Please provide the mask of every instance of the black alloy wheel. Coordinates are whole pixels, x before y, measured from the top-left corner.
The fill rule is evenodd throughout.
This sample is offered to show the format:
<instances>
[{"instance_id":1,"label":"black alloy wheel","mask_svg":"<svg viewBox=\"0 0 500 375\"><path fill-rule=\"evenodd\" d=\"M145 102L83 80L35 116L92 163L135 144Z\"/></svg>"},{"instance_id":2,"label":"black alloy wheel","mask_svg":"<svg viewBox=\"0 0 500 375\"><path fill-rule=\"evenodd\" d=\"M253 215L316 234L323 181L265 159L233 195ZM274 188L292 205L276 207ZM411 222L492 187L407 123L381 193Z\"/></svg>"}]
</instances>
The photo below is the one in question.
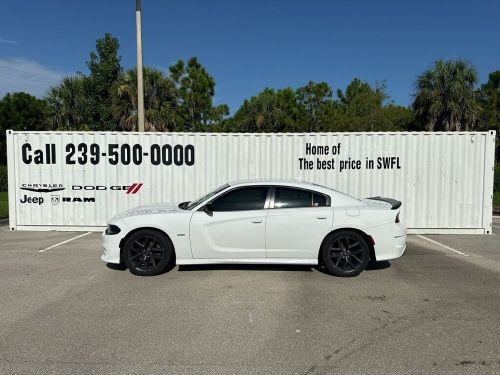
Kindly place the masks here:
<instances>
[{"instance_id":1,"label":"black alloy wheel","mask_svg":"<svg viewBox=\"0 0 500 375\"><path fill-rule=\"evenodd\" d=\"M370 255L369 247L363 236L356 232L352 231L340 231L330 235L325 241L321 250L323 262L328 271L334 275L344 277L350 277L359 275L366 267L368 263Z\"/></svg>"},{"instance_id":2,"label":"black alloy wheel","mask_svg":"<svg viewBox=\"0 0 500 375\"><path fill-rule=\"evenodd\" d=\"M125 244L123 250L123 258L124 262L132 274L143 276L152 276L157 275L165 271L171 259L174 251L173 246L169 238L160 232L152 230L143 230L133 233Z\"/></svg>"}]
</instances>

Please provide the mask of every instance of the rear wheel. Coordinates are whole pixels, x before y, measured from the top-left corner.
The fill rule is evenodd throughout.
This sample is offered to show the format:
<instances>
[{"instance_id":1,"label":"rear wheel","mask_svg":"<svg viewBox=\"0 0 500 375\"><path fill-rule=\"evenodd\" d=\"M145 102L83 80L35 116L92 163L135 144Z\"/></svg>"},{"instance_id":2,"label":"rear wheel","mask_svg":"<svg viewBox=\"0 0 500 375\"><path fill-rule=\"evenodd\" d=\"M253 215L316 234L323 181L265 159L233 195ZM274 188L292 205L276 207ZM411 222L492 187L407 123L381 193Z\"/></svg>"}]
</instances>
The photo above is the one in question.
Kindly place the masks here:
<instances>
[{"instance_id":1,"label":"rear wheel","mask_svg":"<svg viewBox=\"0 0 500 375\"><path fill-rule=\"evenodd\" d=\"M334 275L342 277L351 277L359 275L366 267L368 263L370 254L369 247L365 239L359 233L352 231L346 230L333 233L325 240L321 249L321 253L324 264L328 271Z\"/></svg>"},{"instance_id":2,"label":"rear wheel","mask_svg":"<svg viewBox=\"0 0 500 375\"><path fill-rule=\"evenodd\" d=\"M152 276L157 275L165 271L171 259L174 252L173 246L169 238L165 235L157 231L151 230L141 230L132 234L125 244L123 250L123 259L125 264L133 274L141 276Z\"/></svg>"}]
</instances>

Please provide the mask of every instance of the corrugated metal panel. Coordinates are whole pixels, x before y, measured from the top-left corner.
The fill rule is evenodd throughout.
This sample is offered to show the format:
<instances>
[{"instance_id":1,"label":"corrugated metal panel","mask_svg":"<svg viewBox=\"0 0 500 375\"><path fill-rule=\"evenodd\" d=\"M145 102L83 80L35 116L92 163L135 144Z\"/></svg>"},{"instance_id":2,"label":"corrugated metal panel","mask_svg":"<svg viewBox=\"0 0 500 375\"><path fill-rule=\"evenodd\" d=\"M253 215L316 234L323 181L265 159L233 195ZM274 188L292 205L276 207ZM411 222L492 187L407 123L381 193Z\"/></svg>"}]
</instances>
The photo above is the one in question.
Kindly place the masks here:
<instances>
[{"instance_id":1,"label":"corrugated metal panel","mask_svg":"<svg viewBox=\"0 0 500 375\"><path fill-rule=\"evenodd\" d=\"M491 231L491 204L495 133L491 132L445 133L352 133L278 134L144 133L67 132L8 132L9 158L9 186L11 217L11 227L21 229L71 229L99 227L118 212L142 204L190 200L228 181L246 179L302 179L331 187L358 197L385 196L404 201L402 214L409 228L416 232L473 232L482 233ZM155 151L165 149L165 162L169 162L167 150L184 155L187 145L193 146L195 160L193 165L173 161L170 165L154 165ZM63 191L40 193L20 189L27 184L59 184L65 187ZM34 163L35 150L45 151L50 144L55 146L54 164ZM329 155L313 155L305 153L308 142L313 146L329 146ZM387 169L377 169L379 159L392 156L397 164ZM318 161L334 160L334 170L317 170ZM127 147L134 151L134 145L141 163L127 162ZM341 162L360 161L361 169L340 169ZM136 182L144 184L136 194L127 194L127 188ZM309 170L300 168L300 157L312 162L313 168ZM29 163L23 161L22 147L25 143L30 145L25 157L34 159ZM112 165L114 143L121 159L116 165ZM106 190L75 190L79 186L102 187ZM95 198L95 202L65 202L71 199ZM44 202L24 202L29 198L43 198ZM374 161L374 169L366 168L369 160ZM75 154L68 157L71 145L75 147ZM75 163L67 164L67 157Z\"/></svg>"}]
</instances>

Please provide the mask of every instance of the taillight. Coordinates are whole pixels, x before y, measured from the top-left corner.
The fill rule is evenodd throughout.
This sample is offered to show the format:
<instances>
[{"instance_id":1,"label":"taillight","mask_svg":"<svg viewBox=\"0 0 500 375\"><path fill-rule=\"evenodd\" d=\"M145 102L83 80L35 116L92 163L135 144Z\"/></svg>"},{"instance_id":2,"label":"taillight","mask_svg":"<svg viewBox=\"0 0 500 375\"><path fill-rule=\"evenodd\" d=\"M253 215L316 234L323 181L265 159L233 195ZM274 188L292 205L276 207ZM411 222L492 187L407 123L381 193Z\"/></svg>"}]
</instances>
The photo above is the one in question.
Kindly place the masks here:
<instances>
[{"instance_id":1,"label":"taillight","mask_svg":"<svg viewBox=\"0 0 500 375\"><path fill-rule=\"evenodd\" d=\"M399 215L401 213L397 212L399 213L397 214L395 219L395 223L399 223L400 222Z\"/></svg>"}]
</instances>

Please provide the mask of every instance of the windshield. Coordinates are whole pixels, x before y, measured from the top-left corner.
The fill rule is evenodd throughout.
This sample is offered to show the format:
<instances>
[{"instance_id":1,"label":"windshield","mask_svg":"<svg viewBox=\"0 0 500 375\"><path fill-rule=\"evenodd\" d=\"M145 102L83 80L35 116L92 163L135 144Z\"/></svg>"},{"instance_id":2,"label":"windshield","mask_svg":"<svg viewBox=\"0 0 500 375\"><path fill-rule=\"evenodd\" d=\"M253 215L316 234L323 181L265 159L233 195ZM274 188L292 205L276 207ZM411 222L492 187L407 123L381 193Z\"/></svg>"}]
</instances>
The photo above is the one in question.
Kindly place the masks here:
<instances>
[{"instance_id":1,"label":"windshield","mask_svg":"<svg viewBox=\"0 0 500 375\"><path fill-rule=\"evenodd\" d=\"M195 207L204 201L215 195L230 186L229 184L224 184L216 189L201 197L189 203L184 209L189 210L193 209Z\"/></svg>"}]
</instances>

